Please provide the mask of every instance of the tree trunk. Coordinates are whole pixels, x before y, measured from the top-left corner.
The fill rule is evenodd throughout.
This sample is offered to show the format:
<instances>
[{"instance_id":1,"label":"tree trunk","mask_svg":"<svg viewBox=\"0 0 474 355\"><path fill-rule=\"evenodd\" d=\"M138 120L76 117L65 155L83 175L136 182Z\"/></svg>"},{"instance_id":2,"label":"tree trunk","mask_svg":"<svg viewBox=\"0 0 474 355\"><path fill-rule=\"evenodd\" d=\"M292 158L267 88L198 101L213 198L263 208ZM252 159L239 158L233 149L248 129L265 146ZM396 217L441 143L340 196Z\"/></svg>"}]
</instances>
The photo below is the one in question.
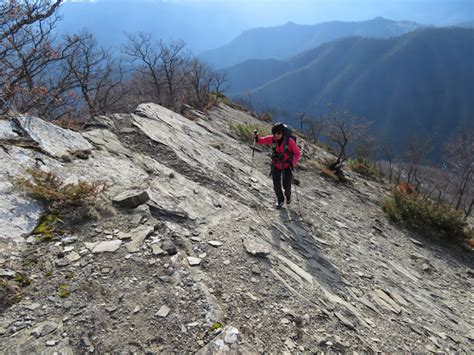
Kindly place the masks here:
<instances>
[{"instance_id":1,"label":"tree trunk","mask_svg":"<svg viewBox=\"0 0 474 355\"><path fill-rule=\"evenodd\" d=\"M455 210L459 209L460 206L464 195L467 184L470 178L470 172L469 170L466 174L465 178L461 181L461 186L460 186L458 198Z\"/></svg>"},{"instance_id":2,"label":"tree trunk","mask_svg":"<svg viewBox=\"0 0 474 355\"><path fill-rule=\"evenodd\" d=\"M471 213L474 205L474 199L472 199L469 207L466 211L465 213L464 220L465 222Z\"/></svg>"}]
</instances>

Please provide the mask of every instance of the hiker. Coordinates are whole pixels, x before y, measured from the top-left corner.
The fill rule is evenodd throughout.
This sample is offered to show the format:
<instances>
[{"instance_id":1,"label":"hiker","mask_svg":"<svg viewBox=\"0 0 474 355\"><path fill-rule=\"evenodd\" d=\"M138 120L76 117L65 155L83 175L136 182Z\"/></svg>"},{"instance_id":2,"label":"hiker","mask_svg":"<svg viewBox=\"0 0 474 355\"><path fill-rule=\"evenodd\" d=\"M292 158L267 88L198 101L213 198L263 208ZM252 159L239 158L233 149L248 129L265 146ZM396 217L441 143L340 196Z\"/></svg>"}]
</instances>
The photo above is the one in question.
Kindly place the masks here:
<instances>
[{"instance_id":1,"label":"hiker","mask_svg":"<svg viewBox=\"0 0 474 355\"><path fill-rule=\"evenodd\" d=\"M259 137L257 133L254 133L254 138L256 143L269 145L272 144L273 150L272 157L271 174L273 181L273 186L277 198L276 209L282 209L285 199L288 206L291 202L291 184L293 180L293 175L292 171L296 166L301 154L297 146L296 141L292 136L289 128L282 123L275 123L272 128L272 135L263 137ZM282 190L282 180L283 182L284 196Z\"/></svg>"}]
</instances>

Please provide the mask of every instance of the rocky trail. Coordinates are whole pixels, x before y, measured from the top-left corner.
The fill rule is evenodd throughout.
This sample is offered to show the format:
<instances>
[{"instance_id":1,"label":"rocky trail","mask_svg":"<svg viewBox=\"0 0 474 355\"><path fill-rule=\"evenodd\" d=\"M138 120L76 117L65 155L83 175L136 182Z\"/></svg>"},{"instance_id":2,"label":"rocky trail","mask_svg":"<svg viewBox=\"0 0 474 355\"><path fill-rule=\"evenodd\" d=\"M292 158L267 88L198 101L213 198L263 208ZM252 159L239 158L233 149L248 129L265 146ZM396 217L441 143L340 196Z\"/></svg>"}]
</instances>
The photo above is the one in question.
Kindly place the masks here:
<instances>
[{"instance_id":1,"label":"rocky trail","mask_svg":"<svg viewBox=\"0 0 474 355\"><path fill-rule=\"evenodd\" d=\"M247 114L222 104L205 115L194 113L190 120L155 104L143 104L131 115L98 116L82 134L61 129L30 116L0 121L0 221L0 278L13 281L20 271L32 281L22 288L22 299L11 306L2 305L0 323L0 353L157 353L164 352L212 354L234 350L241 353L289 353L365 351L474 353L474 263L472 251L423 239L389 222L378 204L390 191L390 186L348 172L349 184L342 184L322 175L307 162L329 154L307 142L298 175L301 183L294 192L291 207L274 210L274 195L270 177L268 150L263 148L255 153L254 170L250 177L252 149L231 130L230 124L263 124ZM19 175L32 166L53 172L65 180L107 180L109 187L91 219L65 228L68 232L43 243L30 234L44 211L42 205L12 188L10 177Z\"/></svg>"}]
</instances>

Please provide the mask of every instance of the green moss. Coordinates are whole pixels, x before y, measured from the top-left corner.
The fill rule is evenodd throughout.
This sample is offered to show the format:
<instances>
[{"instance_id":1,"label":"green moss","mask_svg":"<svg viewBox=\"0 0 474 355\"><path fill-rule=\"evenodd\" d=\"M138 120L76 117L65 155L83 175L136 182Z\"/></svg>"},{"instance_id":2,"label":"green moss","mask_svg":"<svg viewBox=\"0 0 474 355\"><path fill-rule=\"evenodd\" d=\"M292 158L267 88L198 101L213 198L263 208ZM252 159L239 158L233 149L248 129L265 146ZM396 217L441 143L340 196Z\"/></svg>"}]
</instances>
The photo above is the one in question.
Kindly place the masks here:
<instances>
[{"instance_id":1,"label":"green moss","mask_svg":"<svg viewBox=\"0 0 474 355\"><path fill-rule=\"evenodd\" d=\"M46 214L41 217L38 224L32 232L33 235L39 235L39 240L51 240L54 236L55 224L60 221L59 213L49 213L51 214Z\"/></svg>"},{"instance_id":2,"label":"green moss","mask_svg":"<svg viewBox=\"0 0 474 355\"><path fill-rule=\"evenodd\" d=\"M203 335L203 338L207 337L207 336L213 332L217 331L223 328L223 324L219 322L214 322L206 331Z\"/></svg>"},{"instance_id":3,"label":"green moss","mask_svg":"<svg viewBox=\"0 0 474 355\"><path fill-rule=\"evenodd\" d=\"M213 331L219 329L223 327L222 323L218 322L215 322L211 325L210 330Z\"/></svg>"},{"instance_id":4,"label":"green moss","mask_svg":"<svg viewBox=\"0 0 474 355\"><path fill-rule=\"evenodd\" d=\"M31 281L25 274L17 272L15 275L15 281L23 287L24 286L28 286L31 282Z\"/></svg>"},{"instance_id":5,"label":"green moss","mask_svg":"<svg viewBox=\"0 0 474 355\"><path fill-rule=\"evenodd\" d=\"M58 294L60 298L67 298L69 297L71 292L70 293L69 287L70 286L66 285L62 284L64 285L60 285L58 289Z\"/></svg>"}]
</instances>

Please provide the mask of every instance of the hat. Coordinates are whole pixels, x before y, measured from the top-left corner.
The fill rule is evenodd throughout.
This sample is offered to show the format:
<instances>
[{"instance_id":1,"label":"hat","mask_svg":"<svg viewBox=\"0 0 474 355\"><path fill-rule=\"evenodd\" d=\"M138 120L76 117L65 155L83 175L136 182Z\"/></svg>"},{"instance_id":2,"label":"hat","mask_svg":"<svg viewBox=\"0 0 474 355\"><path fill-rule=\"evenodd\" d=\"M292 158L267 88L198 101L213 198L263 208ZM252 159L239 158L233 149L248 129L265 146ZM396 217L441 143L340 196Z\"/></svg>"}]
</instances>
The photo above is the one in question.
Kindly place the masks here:
<instances>
[{"instance_id":1,"label":"hat","mask_svg":"<svg viewBox=\"0 0 474 355\"><path fill-rule=\"evenodd\" d=\"M284 128L284 124L280 122L278 122L274 124L272 128L272 134L281 133L283 132Z\"/></svg>"}]
</instances>

